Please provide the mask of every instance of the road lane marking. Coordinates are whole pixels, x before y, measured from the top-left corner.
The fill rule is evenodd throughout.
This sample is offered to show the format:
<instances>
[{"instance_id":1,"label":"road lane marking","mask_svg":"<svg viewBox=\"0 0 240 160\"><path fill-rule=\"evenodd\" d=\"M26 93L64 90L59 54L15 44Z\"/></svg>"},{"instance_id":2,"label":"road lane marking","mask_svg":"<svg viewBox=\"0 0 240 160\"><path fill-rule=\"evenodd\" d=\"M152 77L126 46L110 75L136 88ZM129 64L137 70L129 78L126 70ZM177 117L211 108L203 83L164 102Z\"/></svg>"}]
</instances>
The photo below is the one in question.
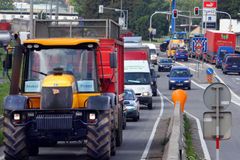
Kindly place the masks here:
<instances>
[{"instance_id":1,"label":"road lane marking","mask_svg":"<svg viewBox=\"0 0 240 160\"><path fill-rule=\"evenodd\" d=\"M155 123L150 136L147 144L143 153L141 157L141 160L146 160L150 149L152 143L157 129L157 127L160 121L164 111L164 103L162 95L159 91L158 89L158 94L160 95L161 101L161 106L160 113L156 121L155 122Z\"/></svg>"},{"instance_id":2,"label":"road lane marking","mask_svg":"<svg viewBox=\"0 0 240 160\"><path fill-rule=\"evenodd\" d=\"M197 124L199 137L201 142L201 146L203 150L204 156L206 160L211 160L209 151L208 150L208 146L207 148L206 142L203 137L203 133L200 121L199 119L190 113L186 111L184 112L187 114L194 119L195 119L195 120Z\"/></svg>"},{"instance_id":3,"label":"road lane marking","mask_svg":"<svg viewBox=\"0 0 240 160\"><path fill-rule=\"evenodd\" d=\"M0 160L4 160L5 156L3 154L1 157L0 155Z\"/></svg>"},{"instance_id":4,"label":"road lane marking","mask_svg":"<svg viewBox=\"0 0 240 160\"><path fill-rule=\"evenodd\" d=\"M184 112L187 114L194 119L195 119L195 120L197 124L198 129L198 133L201 144L201 146L203 150L204 156L206 160L211 160L209 152L207 147L206 142L203 137L203 133L200 121L199 119L190 113L186 111ZM172 104L174 104L172 100L171 100L167 97L163 95L162 95L164 98L165 99Z\"/></svg>"},{"instance_id":5,"label":"road lane marking","mask_svg":"<svg viewBox=\"0 0 240 160\"><path fill-rule=\"evenodd\" d=\"M232 96L232 98L231 102L238 106L240 106L240 97L234 92L229 88ZM200 88L205 89L206 89L208 85L206 86L201 85L196 82L192 80L193 83ZM220 82L226 85L226 83L220 78L216 72L215 73L216 79ZM177 62L176 63L182 66L186 66L187 65ZM190 67L189 68L189 69L195 72L197 71L195 70ZM213 68L211 65L207 64L204 65L208 65L206 66Z\"/></svg>"}]
</instances>

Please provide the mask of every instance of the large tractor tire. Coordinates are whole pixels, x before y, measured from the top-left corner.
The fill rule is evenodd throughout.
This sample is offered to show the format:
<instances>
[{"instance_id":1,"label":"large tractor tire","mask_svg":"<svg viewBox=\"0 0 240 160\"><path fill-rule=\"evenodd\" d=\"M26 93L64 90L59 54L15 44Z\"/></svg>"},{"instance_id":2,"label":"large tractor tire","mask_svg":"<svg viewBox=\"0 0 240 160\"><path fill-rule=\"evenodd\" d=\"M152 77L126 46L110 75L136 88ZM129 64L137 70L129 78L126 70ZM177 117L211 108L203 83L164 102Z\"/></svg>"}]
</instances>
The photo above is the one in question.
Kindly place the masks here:
<instances>
[{"instance_id":1,"label":"large tractor tire","mask_svg":"<svg viewBox=\"0 0 240 160\"><path fill-rule=\"evenodd\" d=\"M111 155L114 156L116 155L116 132L115 123L114 112L111 108Z\"/></svg>"},{"instance_id":2,"label":"large tractor tire","mask_svg":"<svg viewBox=\"0 0 240 160\"><path fill-rule=\"evenodd\" d=\"M118 112L118 127L116 135L116 146L119 146L117 147L121 146L123 138L123 127L122 129L123 123L123 110L122 106L121 106Z\"/></svg>"},{"instance_id":3,"label":"large tractor tire","mask_svg":"<svg viewBox=\"0 0 240 160\"><path fill-rule=\"evenodd\" d=\"M103 111L99 113L98 118L98 122L94 125L88 125L87 142L87 154L89 159L94 160L108 160L110 159L111 149L111 118L110 111Z\"/></svg>"},{"instance_id":4,"label":"large tractor tire","mask_svg":"<svg viewBox=\"0 0 240 160\"><path fill-rule=\"evenodd\" d=\"M28 160L29 158L28 147L27 147L25 131L25 127L23 126L14 126L10 121L9 117L6 116L4 119L4 124L3 122L4 128L4 132L3 130L4 137L4 141L5 151L4 149L5 156L5 160Z\"/></svg>"}]
</instances>

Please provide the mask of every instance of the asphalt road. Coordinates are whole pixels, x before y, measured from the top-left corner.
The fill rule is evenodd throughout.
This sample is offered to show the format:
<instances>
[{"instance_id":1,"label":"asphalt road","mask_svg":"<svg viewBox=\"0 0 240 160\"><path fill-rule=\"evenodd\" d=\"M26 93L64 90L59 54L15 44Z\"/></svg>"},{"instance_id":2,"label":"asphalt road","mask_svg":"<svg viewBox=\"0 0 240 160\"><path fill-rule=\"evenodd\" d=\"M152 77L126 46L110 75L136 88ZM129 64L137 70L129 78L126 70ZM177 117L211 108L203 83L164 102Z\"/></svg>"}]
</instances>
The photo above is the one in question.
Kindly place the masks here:
<instances>
[{"instance_id":1,"label":"asphalt road","mask_svg":"<svg viewBox=\"0 0 240 160\"><path fill-rule=\"evenodd\" d=\"M167 121L171 115L173 110L171 104L166 101L164 102L164 109L161 105L161 99L159 95L153 99L153 109L149 110L143 107L140 112L140 119L138 122L128 121L127 124L127 128L123 132L123 142L122 146L118 147L116 156L115 156L110 159L117 160L130 160L149 159L153 158L154 159L161 159L163 148L162 144L162 140L165 136L164 134L167 127L168 122ZM39 156L35 157L30 157L30 160L59 160L57 159L72 160L86 159L86 149L82 147L79 143L62 143L54 147L40 148L40 152ZM156 121L161 115L160 122L156 129L155 136L152 132ZM150 137L152 133L154 137L149 149L146 147ZM3 159L3 146L0 150L0 159ZM144 152L145 150L145 157L142 157ZM159 84L161 84L160 79L159 80Z\"/></svg>"},{"instance_id":2,"label":"asphalt road","mask_svg":"<svg viewBox=\"0 0 240 160\"><path fill-rule=\"evenodd\" d=\"M240 131L239 133L240 127L240 122L239 124L240 118L240 103L236 104L235 103L231 103L229 107L228 107L226 111L228 111L232 112L232 135L230 140L221 141L220 150L220 158L221 160L234 159L239 159L240 155L239 149L240 147ZM205 107L203 100L203 94L204 90L198 86L192 84L192 90L188 91L188 99L185 107L186 111L192 114L198 118L200 119L202 126L203 124L203 112L212 111ZM219 69L215 69L212 65L208 65L208 66L212 66L215 71L215 72L220 79L238 96L240 95L239 85L240 83L240 76L235 74L229 75L224 75ZM211 141L209 140L205 142L207 142L207 146L210 153L211 159L215 159L215 154L216 156L215 149L215 141ZM195 60L191 60L188 62L179 62L184 65L189 66L193 69L197 68L193 65L196 64ZM169 90L163 93L169 98L170 98L169 94ZM206 84L199 84L203 87L206 87ZM163 84L164 82L163 86L166 86L164 79L162 82ZM238 97L235 96L233 97L239 101ZM199 75L202 76L206 76L204 75Z\"/></svg>"}]
</instances>

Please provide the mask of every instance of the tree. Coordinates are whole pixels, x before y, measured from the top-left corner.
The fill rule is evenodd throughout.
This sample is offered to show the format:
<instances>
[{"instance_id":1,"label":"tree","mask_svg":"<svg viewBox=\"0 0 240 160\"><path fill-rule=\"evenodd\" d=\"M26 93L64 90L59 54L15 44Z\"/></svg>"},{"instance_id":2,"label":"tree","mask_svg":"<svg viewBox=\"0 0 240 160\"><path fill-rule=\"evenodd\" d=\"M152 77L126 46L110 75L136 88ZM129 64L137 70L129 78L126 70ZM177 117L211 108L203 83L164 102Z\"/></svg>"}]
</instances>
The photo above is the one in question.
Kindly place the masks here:
<instances>
[{"instance_id":1,"label":"tree","mask_svg":"<svg viewBox=\"0 0 240 160\"><path fill-rule=\"evenodd\" d=\"M13 5L13 0L0 0L0 10L11 10L15 7Z\"/></svg>"}]
</instances>

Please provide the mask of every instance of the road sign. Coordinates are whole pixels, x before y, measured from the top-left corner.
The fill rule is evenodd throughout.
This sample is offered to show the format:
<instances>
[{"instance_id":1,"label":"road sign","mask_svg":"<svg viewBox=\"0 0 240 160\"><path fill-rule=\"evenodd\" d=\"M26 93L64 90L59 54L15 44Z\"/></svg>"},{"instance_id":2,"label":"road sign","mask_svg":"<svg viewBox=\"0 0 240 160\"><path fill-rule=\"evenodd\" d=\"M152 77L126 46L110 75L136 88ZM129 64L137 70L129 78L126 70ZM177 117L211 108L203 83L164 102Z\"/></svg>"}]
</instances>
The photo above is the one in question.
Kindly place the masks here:
<instances>
[{"instance_id":1,"label":"road sign","mask_svg":"<svg viewBox=\"0 0 240 160\"><path fill-rule=\"evenodd\" d=\"M210 1L204 1L203 3L203 7L206 8L211 8L214 9L212 8L216 9L217 7L217 1L212 1L214 2Z\"/></svg>"},{"instance_id":2,"label":"road sign","mask_svg":"<svg viewBox=\"0 0 240 160\"><path fill-rule=\"evenodd\" d=\"M203 96L204 103L208 109L209 108L211 110L215 110L217 105L217 102L220 106L220 109L225 109L230 105L231 99L231 93L229 89L225 84L221 83L214 83L210 85L205 89ZM216 89L219 89L219 103L216 99L217 94Z\"/></svg>"},{"instance_id":3,"label":"road sign","mask_svg":"<svg viewBox=\"0 0 240 160\"><path fill-rule=\"evenodd\" d=\"M207 38L201 37L194 37L192 40L192 47L191 47L193 50L193 52L199 52L200 53L208 51L207 50Z\"/></svg>"},{"instance_id":4,"label":"road sign","mask_svg":"<svg viewBox=\"0 0 240 160\"><path fill-rule=\"evenodd\" d=\"M216 129L215 131L216 123L216 112L205 112L203 116L203 134L205 139L210 140L215 140L216 138ZM225 140L230 139L231 135L232 120L232 116L231 112L221 112L220 111L219 116L219 136L221 140Z\"/></svg>"},{"instance_id":5,"label":"road sign","mask_svg":"<svg viewBox=\"0 0 240 160\"><path fill-rule=\"evenodd\" d=\"M214 71L212 68L207 68L206 72L208 76L209 75L211 75L215 72Z\"/></svg>"},{"instance_id":6,"label":"road sign","mask_svg":"<svg viewBox=\"0 0 240 160\"><path fill-rule=\"evenodd\" d=\"M216 142L216 160L219 160L220 150L220 139L224 138L224 135L226 139L230 138L231 134L229 127L231 123L231 113L223 112L222 114L221 110L225 109L230 105L231 99L231 93L229 89L225 84L221 83L213 83L212 85L208 86L203 95L205 105L210 109L214 110L214 112L204 114L204 119L206 134L206 138L209 137L215 138ZM209 129L210 131L213 127L214 132L208 132ZM214 120L214 116L215 118L214 122L209 122ZM221 131L221 126L222 128L222 134Z\"/></svg>"},{"instance_id":7,"label":"road sign","mask_svg":"<svg viewBox=\"0 0 240 160\"><path fill-rule=\"evenodd\" d=\"M203 24L203 28L214 29L216 28L216 23L214 22L207 22L207 26L205 28L205 23L206 25L205 21Z\"/></svg>"}]
</instances>

